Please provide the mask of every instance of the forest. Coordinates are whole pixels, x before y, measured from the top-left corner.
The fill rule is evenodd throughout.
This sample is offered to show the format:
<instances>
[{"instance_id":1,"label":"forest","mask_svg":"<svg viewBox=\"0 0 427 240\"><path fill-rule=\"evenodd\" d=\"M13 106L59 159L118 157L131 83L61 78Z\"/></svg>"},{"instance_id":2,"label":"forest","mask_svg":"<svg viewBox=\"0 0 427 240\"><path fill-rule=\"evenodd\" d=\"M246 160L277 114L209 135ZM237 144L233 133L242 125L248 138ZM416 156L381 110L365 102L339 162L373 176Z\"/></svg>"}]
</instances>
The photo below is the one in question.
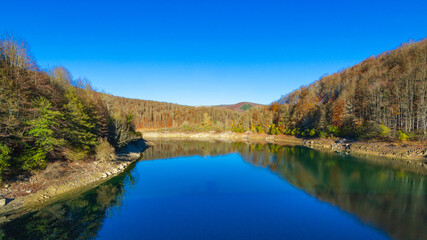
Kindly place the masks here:
<instances>
[{"instance_id":1,"label":"forest","mask_svg":"<svg viewBox=\"0 0 427 240\"><path fill-rule=\"evenodd\" d=\"M287 134L314 135L324 137L330 135L353 138L397 138L401 140L416 139L425 139L427 129L427 39L418 42L405 44L394 50L383 53L376 57L371 57L356 65L334 74L323 77L319 80L284 96L276 103L271 106L274 116L273 123L279 131Z\"/></svg>"},{"instance_id":2,"label":"forest","mask_svg":"<svg viewBox=\"0 0 427 240\"><path fill-rule=\"evenodd\" d=\"M107 160L113 156L116 149L120 149L128 143L141 138L141 134L135 131L131 114L122 112L112 112L102 93L94 91L87 81L72 79L71 75L64 67L56 67L48 71L42 70L28 52L25 42L16 40L7 35L0 39L0 176L2 180L45 168L49 161L67 160L71 161L88 160Z\"/></svg>"},{"instance_id":3,"label":"forest","mask_svg":"<svg viewBox=\"0 0 427 240\"><path fill-rule=\"evenodd\" d=\"M25 42L16 40L6 34L0 41L0 175L3 179L44 168L49 161L105 160L113 157L115 151L142 137L140 132L162 129L185 131L227 131L293 135L301 137L341 137L357 139L377 139L391 141L425 140L427 131L427 40L403 44L398 48L367 59L358 64L337 73L325 76L309 85L300 88L282 97L268 106L256 106L237 111L219 107L200 107L186 106L170 103L124 98L97 91L85 79L74 79L69 71L61 66L46 70L40 68L33 57L29 55Z\"/></svg>"}]
</instances>

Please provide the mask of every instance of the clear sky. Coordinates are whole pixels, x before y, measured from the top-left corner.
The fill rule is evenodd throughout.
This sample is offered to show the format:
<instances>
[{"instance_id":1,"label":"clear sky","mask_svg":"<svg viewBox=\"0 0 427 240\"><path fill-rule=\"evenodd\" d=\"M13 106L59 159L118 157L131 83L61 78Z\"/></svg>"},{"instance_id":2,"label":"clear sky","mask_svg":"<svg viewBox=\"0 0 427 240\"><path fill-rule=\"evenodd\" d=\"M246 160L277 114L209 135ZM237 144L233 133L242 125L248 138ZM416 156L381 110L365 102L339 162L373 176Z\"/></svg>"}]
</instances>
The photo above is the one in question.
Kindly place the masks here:
<instances>
[{"instance_id":1,"label":"clear sky","mask_svg":"<svg viewBox=\"0 0 427 240\"><path fill-rule=\"evenodd\" d=\"M249 101L266 104L299 87L310 83L327 73L331 74L361 61L366 58L397 47L402 43L427 37L427 1L377 1L371 0L343 1L280 1L220 0L166 1L162 0L142 1L131 0L109 1L70 0L34 1L5 0L0 2L0 33L8 32L19 38L27 41L32 52L41 67L46 68L61 65L69 69L74 78L88 78L96 88L112 94L127 97L170 102L189 105L207 105L235 103L242 101Z\"/></svg>"}]
</instances>

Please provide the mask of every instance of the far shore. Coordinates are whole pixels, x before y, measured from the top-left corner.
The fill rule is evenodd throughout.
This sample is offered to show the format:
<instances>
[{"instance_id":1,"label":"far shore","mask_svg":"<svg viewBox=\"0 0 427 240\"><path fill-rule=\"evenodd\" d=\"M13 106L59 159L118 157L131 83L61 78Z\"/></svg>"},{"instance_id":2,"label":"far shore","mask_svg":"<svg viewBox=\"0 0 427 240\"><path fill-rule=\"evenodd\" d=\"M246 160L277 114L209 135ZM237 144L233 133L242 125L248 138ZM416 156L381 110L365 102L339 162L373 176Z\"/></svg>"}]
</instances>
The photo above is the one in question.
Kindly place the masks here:
<instances>
[{"instance_id":1,"label":"far shore","mask_svg":"<svg viewBox=\"0 0 427 240\"><path fill-rule=\"evenodd\" d=\"M421 142L392 142L370 141L352 141L345 139L341 139L337 138L333 139L325 139L319 138L305 139L287 135L272 135L255 133L249 132L245 133L225 132L216 132L212 131L208 132L166 131L168 130L157 131L140 129L138 131L142 132L143 138L147 140L166 139L214 140L229 141L241 141L265 143L272 143L282 145L299 145L322 151L336 152L342 154L349 154L367 159L371 161L389 162L400 168L415 170L418 172L427 173L427 145Z\"/></svg>"}]
</instances>

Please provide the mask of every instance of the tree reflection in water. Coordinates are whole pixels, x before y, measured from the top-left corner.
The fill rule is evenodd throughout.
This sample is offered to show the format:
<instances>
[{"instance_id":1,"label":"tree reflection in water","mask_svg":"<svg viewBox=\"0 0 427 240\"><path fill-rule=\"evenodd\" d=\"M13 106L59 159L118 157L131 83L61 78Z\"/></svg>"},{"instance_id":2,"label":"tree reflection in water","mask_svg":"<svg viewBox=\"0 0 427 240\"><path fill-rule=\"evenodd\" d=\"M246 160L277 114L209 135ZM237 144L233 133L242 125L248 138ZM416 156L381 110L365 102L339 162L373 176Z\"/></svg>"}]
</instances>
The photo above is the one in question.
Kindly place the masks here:
<instances>
[{"instance_id":1,"label":"tree reflection in water","mask_svg":"<svg viewBox=\"0 0 427 240\"><path fill-rule=\"evenodd\" d=\"M123 196L123 187L127 184L132 184L132 177L128 171L105 183L73 199L58 202L50 205L36 212L30 213L3 225L1 229L3 238L10 239L91 239L95 237L100 229L106 216L110 215L110 210L115 207L119 207Z\"/></svg>"},{"instance_id":2,"label":"tree reflection in water","mask_svg":"<svg viewBox=\"0 0 427 240\"><path fill-rule=\"evenodd\" d=\"M271 144L232 143L222 142L184 141L156 141L154 146L144 152L141 160L166 159L180 156L207 155L215 156L238 152L245 161L255 166L267 168L291 184L322 201L325 201L347 212L356 216L362 221L378 227L396 239L422 239L427 235L427 231L425 227L427 218L426 199L427 188L425 184L426 178L421 174L391 168L387 166L376 164L371 164L354 157L316 151L301 146L282 146ZM73 199L53 204L37 212L31 213L3 225L2 230L3 236L12 239L89 239L95 237L112 208L119 207L124 194L124 186L136 183L129 171Z\"/></svg>"},{"instance_id":3,"label":"tree reflection in water","mask_svg":"<svg viewBox=\"0 0 427 240\"><path fill-rule=\"evenodd\" d=\"M427 188L425 175L403 170L396 169L380 164L373 164L361 159L351 156L332 153L322 152L299 146L282 146L274 144L231 143L221 142L200 142L158 141L154 147L147 150L142 159L147 160L180 156L203 155L221 155L233 152L238 152L246 162L259 167L266 167L296 187L301 189L320 200L325 201L345 211L355 215L362 221L373 225L390 234L395 239L423 239L427 234L426 222L427 216L426 198Z\"/></svg>"}]
</instances>

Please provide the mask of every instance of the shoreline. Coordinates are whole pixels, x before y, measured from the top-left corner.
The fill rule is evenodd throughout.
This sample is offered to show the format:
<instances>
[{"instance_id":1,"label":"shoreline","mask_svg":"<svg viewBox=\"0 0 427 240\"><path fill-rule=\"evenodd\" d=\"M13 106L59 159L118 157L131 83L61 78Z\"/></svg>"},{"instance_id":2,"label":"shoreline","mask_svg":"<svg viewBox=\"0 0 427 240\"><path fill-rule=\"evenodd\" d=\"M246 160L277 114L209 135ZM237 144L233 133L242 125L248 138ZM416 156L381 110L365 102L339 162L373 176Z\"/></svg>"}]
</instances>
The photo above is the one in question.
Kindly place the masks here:
<instances>
[{"instance_id":1,"label":"shoreline","mask_svg":"<svg viewBox=\"0 0 427 240\"><path fill-rule=\"evenodd\" d=\"M302 146L317 150L342 154L348 154L362 158L367 161L372 163L387 164L395 168L413 171L423 174L427 174L427 151L426 147L412 144L407 144L400 146L396 143L370 142L357 141L353 142L348 142L343 139L336 141L332 139L303 139L292 136L251 133L217 132L168 132L152 131L143 133L144 139L136 143L132 143L119 153L115 160L108 162L59 162L53 163L46 169L32 176L28 179L22 179L6 185L0 190L0 194L4 202L0 208L0 224L41 208L56 201L77 195L93 188L124 172L129 166L140 158L142 152L150 146L149 140L190 140L244 142L265 144L269 143L281 145ZM52 167L57 173L66 174L60 177L53 176L52 183L43 178L48 174L52 174ZM67 171L63 173L57 169L61 167ZM395 150L388 152L384 150Z\"/></svg>"},{"instance_id":2,"label":"shoreline","mask_svg":"<svg viewBox=\"0 0 427 240\"><path fill-rule=\"evenodd\" d=\"M30 212L41 208L56 201L77 195L93 188L124 172L129 166L140 158L142 152L149 147L145 141L141 140L130 144L117 154L117 158L111 161L105 162L88 161L72 162L59 162L51 163L46 169L35 174L28 178L13 182L0 189L0 194L3 202L0 208L0 224L11 220ZM53 180L45 177L54 174ZM61 176L56 177L56 174Z\"/></svg>"},{"instance_id":3,"label":"shoreline","mask_svg":"<svg viewBox=\"0 0 427 240\"><path fill-rule=\"evenodd\" d=\"M244 141L258 143L272 143L280 145L298 145L321 151L334 152L341 154L348 154L353 156L360 157L372 162L378 162L390 164L398 168L402 168L427 174L427 147L421 143L404 143L390 142L368 141L349 141L345 139L322 139L318 138L310 139L304 139L293 136L285 135L273 135L254 133L215 132L183 132L173 131L169 132L165 131L151 131L147 132L142 132L145 140L170 139L210 140L231 141Z\"/></svg>"},{"instance_id":4,"label":"shoreline","mask_svg":"<svg viewBox=\"0 0 427 240\"><path fill-rule=\"evenodd\" d=\"M148 140L153 139L183 139L206 140L213 140L234 141L238 140L240 141L244 140L253 141L257 141L266 143L271 142L269 143L284 142L291 143L299 145L303 144L303 140L299 138L293 136L279 135L273 135L254 133L245 133L223 132L180 132L176 131L172 132L164 132L154 131L152 132L142 132L144 139Z\"/></svg>"}]
</instances>

